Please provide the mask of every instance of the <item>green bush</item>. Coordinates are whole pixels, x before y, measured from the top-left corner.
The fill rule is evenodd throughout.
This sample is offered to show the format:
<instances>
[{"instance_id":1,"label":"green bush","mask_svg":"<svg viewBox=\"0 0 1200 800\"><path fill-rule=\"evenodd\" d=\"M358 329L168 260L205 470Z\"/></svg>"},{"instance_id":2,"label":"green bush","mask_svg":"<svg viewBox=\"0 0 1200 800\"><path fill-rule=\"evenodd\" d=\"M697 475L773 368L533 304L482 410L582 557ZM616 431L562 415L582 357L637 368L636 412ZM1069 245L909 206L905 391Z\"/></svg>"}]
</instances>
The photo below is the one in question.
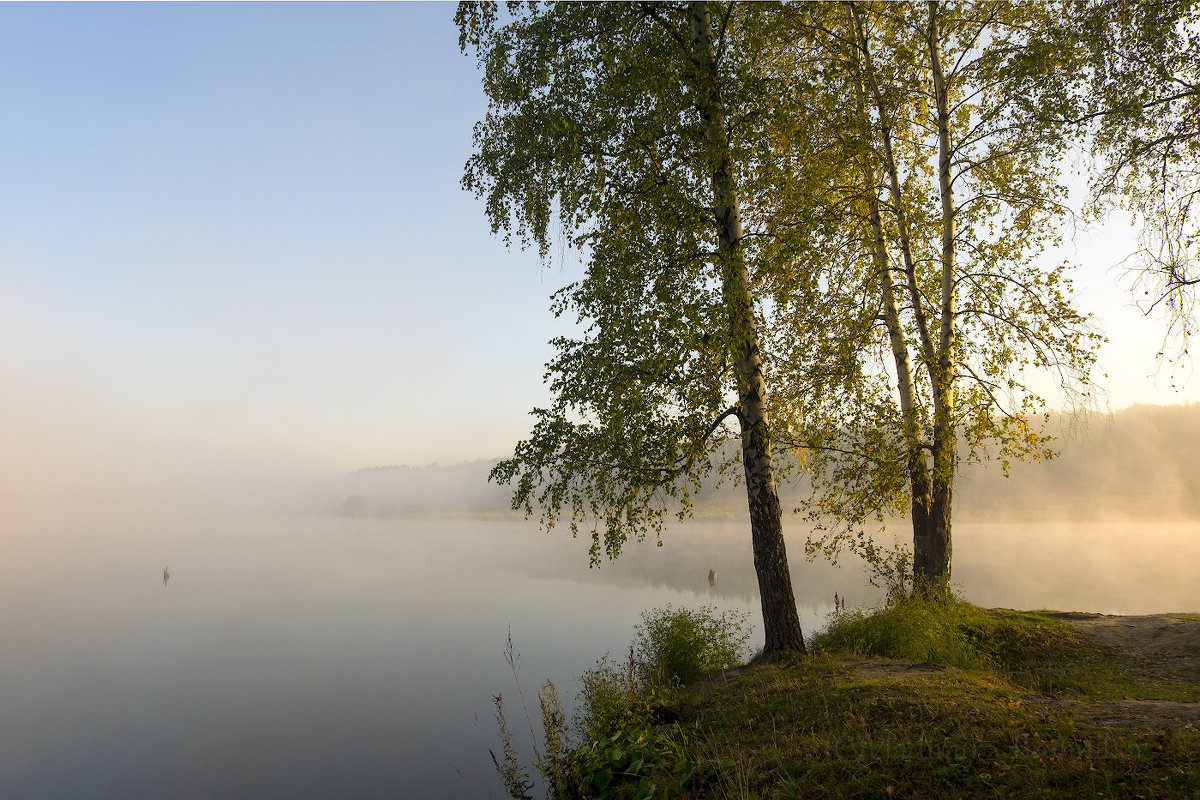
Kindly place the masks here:
<instances>
[{"instance_id":1,"label":"green bush","mask_svg":"<svg viewBox=\"0 0 1200 800\"><path fill-rule=\"evenodd\" d=\"M635 674L632 659L622 665L616 665L605 656L598 661L596 667L585 672L579 678L580 689L579 694L580 705L575 721L576 731L585 741L603 738L634 723L643 716L641 693Z\"/></svg>"},{"instance_id":2,"label":"green bush","mask_svg":"<svg viewBox=\"0 0 1200 800\"><path fill-rule=\"evenodd\" d=\"M705 673L740 665L749 635L746 629L747 614L728 610L718 615L713 607L675 609L669 606L644 612L641 623L635 627L636 637L633 656L638 678L644 686L667 686L690 683Z\"/></svg>"}]
</instances>

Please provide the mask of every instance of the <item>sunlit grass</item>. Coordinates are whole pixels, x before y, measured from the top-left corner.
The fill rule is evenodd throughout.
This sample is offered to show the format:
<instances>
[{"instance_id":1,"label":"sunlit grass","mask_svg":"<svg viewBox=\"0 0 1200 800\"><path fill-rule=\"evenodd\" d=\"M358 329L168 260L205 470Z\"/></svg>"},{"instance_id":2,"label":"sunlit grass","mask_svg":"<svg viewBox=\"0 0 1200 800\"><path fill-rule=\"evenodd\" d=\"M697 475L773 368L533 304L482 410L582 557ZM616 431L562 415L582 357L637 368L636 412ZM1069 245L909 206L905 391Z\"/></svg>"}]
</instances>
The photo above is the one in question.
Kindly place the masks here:
<instances>
[{"instance_id":1,"label":"sunlit grass","mask_svg":"<svg viewBox=\"0 0 1200 800\"><path fill-rule=\"evenodd\" d=\"M705 733L708 751L715 764L735 755L752 767L738 778L757 797L834 797L1151 796L1188 797L1200 778L1200 766L1194 756L1200 737L1195 729L1109 728L1077 716L1075 706L1051 701L992 671L954 668L861 674L827 654L808 663L743 670L731 682L711 681L696 687L681 704L681 715ZM681 796L708 797L710 786L693 786Z\"/></svg>"}]
</instances>

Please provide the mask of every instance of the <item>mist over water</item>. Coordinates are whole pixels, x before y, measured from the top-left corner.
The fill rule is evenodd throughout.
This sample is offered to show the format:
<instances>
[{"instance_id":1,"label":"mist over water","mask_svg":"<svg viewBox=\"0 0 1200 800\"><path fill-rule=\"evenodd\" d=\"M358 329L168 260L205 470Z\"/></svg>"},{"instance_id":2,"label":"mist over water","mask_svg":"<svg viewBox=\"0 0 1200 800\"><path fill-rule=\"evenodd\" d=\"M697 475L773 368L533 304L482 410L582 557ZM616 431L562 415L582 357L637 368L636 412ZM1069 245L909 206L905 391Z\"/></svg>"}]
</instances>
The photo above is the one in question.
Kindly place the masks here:
<instances>
[{"instance_id":1,"label":"mist over water","mask_svg":"<svg viewBox=\"0 0 1200 800\"><path fill-rule=\"evenodd\" d=\"M8 523L0 548L7 570L0 597L0 797L286 796L301 797L502 796L486 754L496 743L490 697L503 691L516 731L524 732L517 695L501 650L511 626L524 691L531 704L543 679L553 679L569 702L575 693L574 678L605 652L624 653L641 610L666 604L743 609L757 625L757 598L746 523L700 520L667 530L662 545L635 544L616 562L587 568L587 542L513 518L482 517L385 519L213 517ZM1135 613L1200 609L1200 523L959 524L956 537L955 580L966 597L982 605ZM804 562L802 529L789 519L793 575L806 634L825 623L836 591L855 607L879 601L859 566Z\"/></svg>"},{"instance_id":2,"label":"mist over water","mask_svg":"<svg viewBox=\"0 0 1200 800\"><path fill-rule=\"evenodd\" d=\"M501 653L511 628L527 702L548 677L571 706L578 676L604 654L624 655L642 611L667 604L744 610L758 639L759 610L748 523L736 487L715 492L701 519L669 527L657 542L630 543L619 560L588 569L588 542L505 513L506 490L486 484L488 461L429 469L377 468L331 477L267 448L248 457L218 437L181 439L116 424L124 418L49 392L38 412L0 420L11 459L1 495L0 560L0 798L503 796L487 753L497 746L491 697L502 691L520 742L528 742L515 684ZM1007 483L968 475L954 541L954 585L979 605L1131 614L1200 610L1200 526L1195 483L1188 468L1195 439L1182 411L1142 411L1124 439L1077 443L1056 472L1018 469ZM806 635L826 624L836 591L853 609L882 601L860 564L848 557L840 567L805 561L803 516L785 519L794 584ZM345 500L363 498L359 519L344 515ZM903 520L892 525L893 536L909 536Z\"/></svg>"}]
</instances>

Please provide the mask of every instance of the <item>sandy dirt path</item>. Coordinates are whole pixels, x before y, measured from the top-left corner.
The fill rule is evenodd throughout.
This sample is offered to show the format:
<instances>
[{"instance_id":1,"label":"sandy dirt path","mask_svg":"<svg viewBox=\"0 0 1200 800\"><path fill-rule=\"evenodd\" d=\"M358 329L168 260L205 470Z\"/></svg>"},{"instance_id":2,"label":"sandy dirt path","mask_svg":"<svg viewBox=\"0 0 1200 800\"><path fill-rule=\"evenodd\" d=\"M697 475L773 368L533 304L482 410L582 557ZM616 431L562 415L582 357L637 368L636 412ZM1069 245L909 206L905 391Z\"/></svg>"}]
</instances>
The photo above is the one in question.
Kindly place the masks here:
<instances>
[{"instance_id":1,"label":"sandy dirt path","mask_svg":"<svg viewBox=\"0 0 1200 800\"><path fill-rule=\"evenodd\" d=\"M1102 643L1130 654L1146 676L1155 681L1200 685L1200 614L1168 614L1125 616L1071 613L1064 613L1057 616ZM1078 703L1076 711L1102 724L1156 727L1194 726L1200 724L1200 703L1159 700L1142 700L1127 699L1119 701Z\"/></svg>"}]
</instances>

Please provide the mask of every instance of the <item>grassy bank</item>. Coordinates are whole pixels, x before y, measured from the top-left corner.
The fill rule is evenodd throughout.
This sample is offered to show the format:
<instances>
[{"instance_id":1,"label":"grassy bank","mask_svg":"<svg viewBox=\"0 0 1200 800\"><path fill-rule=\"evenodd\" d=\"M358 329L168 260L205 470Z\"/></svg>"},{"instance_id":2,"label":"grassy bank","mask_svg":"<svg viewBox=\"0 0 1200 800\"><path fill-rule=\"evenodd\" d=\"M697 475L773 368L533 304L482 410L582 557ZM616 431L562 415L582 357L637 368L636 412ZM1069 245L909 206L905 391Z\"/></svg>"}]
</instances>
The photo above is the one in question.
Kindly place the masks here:
<instances>
[{"instance_id":1,"label":"grassy bank","mask_svg":"<svg viewBox=\"0 0 1200 800\"><path fill-rule=\"evenodd\" d=\"M617 669L609 676L628 690L622 712L580 721L574 752L559 759L557 797L715 797L719 798L832 797L1193 797L1200 782L1200 727L1195 676L1175 670L1170 662L1103 643L1062 614L983 609L959 602L943 605L909 602L868 614L844 614L810 642L814 657L781 664L711 671L689 683L664 688L664 681L638 681L632 662L624 685Z\"/></svg>"}]
</instances>

